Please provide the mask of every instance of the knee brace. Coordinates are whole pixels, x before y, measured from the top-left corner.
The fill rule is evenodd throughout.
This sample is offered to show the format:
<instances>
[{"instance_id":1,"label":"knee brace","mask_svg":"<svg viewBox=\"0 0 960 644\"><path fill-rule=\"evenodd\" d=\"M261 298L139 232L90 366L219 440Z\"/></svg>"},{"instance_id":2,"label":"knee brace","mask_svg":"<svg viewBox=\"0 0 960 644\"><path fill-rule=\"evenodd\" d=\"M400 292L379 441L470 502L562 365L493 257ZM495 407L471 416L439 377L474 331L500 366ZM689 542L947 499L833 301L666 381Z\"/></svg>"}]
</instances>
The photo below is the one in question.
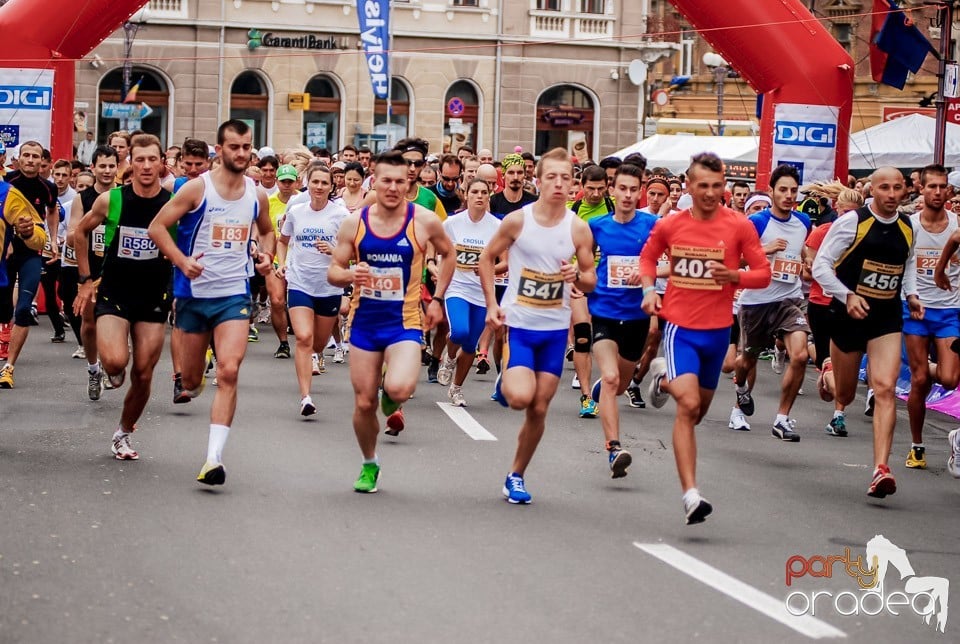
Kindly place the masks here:
<instances>
[{"instance_id":1,"label":"knee brace","mask_svg":"<svg viewBox=\"0 0 960 644\"><path fill-rule=\"evenodd\" d=\"M573 325L574 341L574 351L577 353L589 353L592 346L592 340L591 327L590 323L578 323Z\"/></svg>"}]
</instances>

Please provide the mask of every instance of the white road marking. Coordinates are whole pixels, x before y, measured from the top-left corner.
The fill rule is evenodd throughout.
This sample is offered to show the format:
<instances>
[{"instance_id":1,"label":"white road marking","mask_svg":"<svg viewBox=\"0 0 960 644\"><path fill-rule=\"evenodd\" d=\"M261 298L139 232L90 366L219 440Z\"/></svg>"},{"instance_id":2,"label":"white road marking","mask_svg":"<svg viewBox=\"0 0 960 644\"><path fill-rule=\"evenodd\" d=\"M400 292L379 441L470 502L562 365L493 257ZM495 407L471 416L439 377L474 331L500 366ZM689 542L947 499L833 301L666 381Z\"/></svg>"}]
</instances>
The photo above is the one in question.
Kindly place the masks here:
<instances>
[{"instance_id":1,"label":"white road marking","mask_svg":"<svg viewBox=\"0 0 960 644\"><path fill-rule=\"evenodd\" d=\"M812 639L833 638L845 638L846 634L827 623L808 615L794 616L786 608L785 601L771 596L667 544L646 544L634 542L635 547L648 553L684 573L759 612Z\"/></svg>"},{"instance_id":2,"label":"white road marking","mask_svg":"<svg viewBox=\"0 0 960 644\"><path fill-rule=\"evenodd\" d=\"M497 441L497 438L487 430L468 413L465 408L452 406L451 404L442 402L437 402L437 404L458 426L463 431L474 440L487 441Z\"/></svg>"}]
</instances>

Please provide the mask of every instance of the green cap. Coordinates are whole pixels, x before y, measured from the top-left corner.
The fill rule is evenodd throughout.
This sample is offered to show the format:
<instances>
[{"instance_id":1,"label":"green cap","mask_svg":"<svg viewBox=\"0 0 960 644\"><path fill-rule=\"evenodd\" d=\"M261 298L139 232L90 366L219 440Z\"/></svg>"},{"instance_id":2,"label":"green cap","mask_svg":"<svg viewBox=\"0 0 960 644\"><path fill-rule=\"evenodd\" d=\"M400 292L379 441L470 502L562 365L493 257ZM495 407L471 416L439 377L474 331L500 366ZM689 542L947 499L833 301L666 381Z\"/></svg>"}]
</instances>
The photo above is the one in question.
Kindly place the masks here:
<instances>
[{"instance_id":1,"label":"green cap","mask_svg":"<svg viewBox=\"0 0 960 644\"><path fill-rule=\"evenodd\" d=\"M278 180L291 180L296 181L298 178L298 174L296 169L293 165L285 164L278 167L276 175Z\"/></svg>"}]
</instances>

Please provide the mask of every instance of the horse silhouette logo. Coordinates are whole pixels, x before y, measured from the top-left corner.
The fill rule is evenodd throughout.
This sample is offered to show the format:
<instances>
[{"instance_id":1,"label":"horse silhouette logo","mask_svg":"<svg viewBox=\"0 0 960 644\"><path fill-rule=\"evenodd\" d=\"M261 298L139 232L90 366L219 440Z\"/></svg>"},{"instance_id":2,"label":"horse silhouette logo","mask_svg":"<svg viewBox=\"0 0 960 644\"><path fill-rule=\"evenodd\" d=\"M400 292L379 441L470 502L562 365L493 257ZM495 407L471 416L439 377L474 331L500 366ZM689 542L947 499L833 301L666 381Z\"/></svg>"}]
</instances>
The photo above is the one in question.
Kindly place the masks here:
<instances>
[{"instance_id":1,"label":"horse silhouette logo","mask_svg":"<svg viewBox=\"0 0 960 644\"><path fill-rule=\"evenodd\" d=\"M866 548L866 556L876 574L876 592L883 596L884 582L888 568L892 566L900 573L900 580L906 579L903 592L916 595L925 595L926 603L920 606L925 623L929 625L934 614L937 618L936 627L941 633L945 631L948 613L949 580L942 577L918 576L910 563L905 550L896 545L882 535L878 535L868 541Z\"/></svg>"}]
</instances>

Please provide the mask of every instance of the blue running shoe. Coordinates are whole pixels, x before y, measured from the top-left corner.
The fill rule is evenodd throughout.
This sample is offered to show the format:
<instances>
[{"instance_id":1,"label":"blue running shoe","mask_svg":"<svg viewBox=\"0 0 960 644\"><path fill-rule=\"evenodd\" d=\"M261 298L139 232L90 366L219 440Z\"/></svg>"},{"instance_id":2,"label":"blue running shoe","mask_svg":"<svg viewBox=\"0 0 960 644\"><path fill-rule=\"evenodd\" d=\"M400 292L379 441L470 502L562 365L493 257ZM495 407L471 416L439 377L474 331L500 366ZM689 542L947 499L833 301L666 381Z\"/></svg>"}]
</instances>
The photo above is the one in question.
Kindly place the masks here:
<instances>
[{"instance_id":1,"label":"blue running shoe","mask_svg":"<svg viewBox=\"0 0 960 644\"><path fill-rule=\"evenodd\" d=\"M601 379L598 378L594 383L591 389L591 398L595 403L599 404L600 400L601 386Z\"/></svg>"},{"instance_id":2,"label":"blue running shoe","mask_svg":"<svg viewBox=\"0 0 960 644\"><path fill-rule=\"evenodd\" d=\"M591 419L597 417L599 405L592 399L585 395L581 395L580 402L579 417Z\"/></svg>"},{"instance_id":3,"label":"blue running shoe","mask_svg":"<svg viewBox=\"0 0 960 644\"><path fill-rule=\"evenodd\" d=\"M507 476L505 480L502 492L507 501L512 504L528 504L532 501L530 494L526 491L524 481L522 476L512 473Z\"/></svg>"},{"instance_id":4,"label":"blue running shoe","mask_svg":"<svg viewBox=\"0 0 960 644\"><path fill-rule=\"evenodd\" d=\"M495 386L493 394L491 396L491 400L495 401L505 408L510 406L507 401L501 390L502 374L497 377L495 382ZM522 486L522 479L521 484Z\"/></svg>"}]
</instances>

